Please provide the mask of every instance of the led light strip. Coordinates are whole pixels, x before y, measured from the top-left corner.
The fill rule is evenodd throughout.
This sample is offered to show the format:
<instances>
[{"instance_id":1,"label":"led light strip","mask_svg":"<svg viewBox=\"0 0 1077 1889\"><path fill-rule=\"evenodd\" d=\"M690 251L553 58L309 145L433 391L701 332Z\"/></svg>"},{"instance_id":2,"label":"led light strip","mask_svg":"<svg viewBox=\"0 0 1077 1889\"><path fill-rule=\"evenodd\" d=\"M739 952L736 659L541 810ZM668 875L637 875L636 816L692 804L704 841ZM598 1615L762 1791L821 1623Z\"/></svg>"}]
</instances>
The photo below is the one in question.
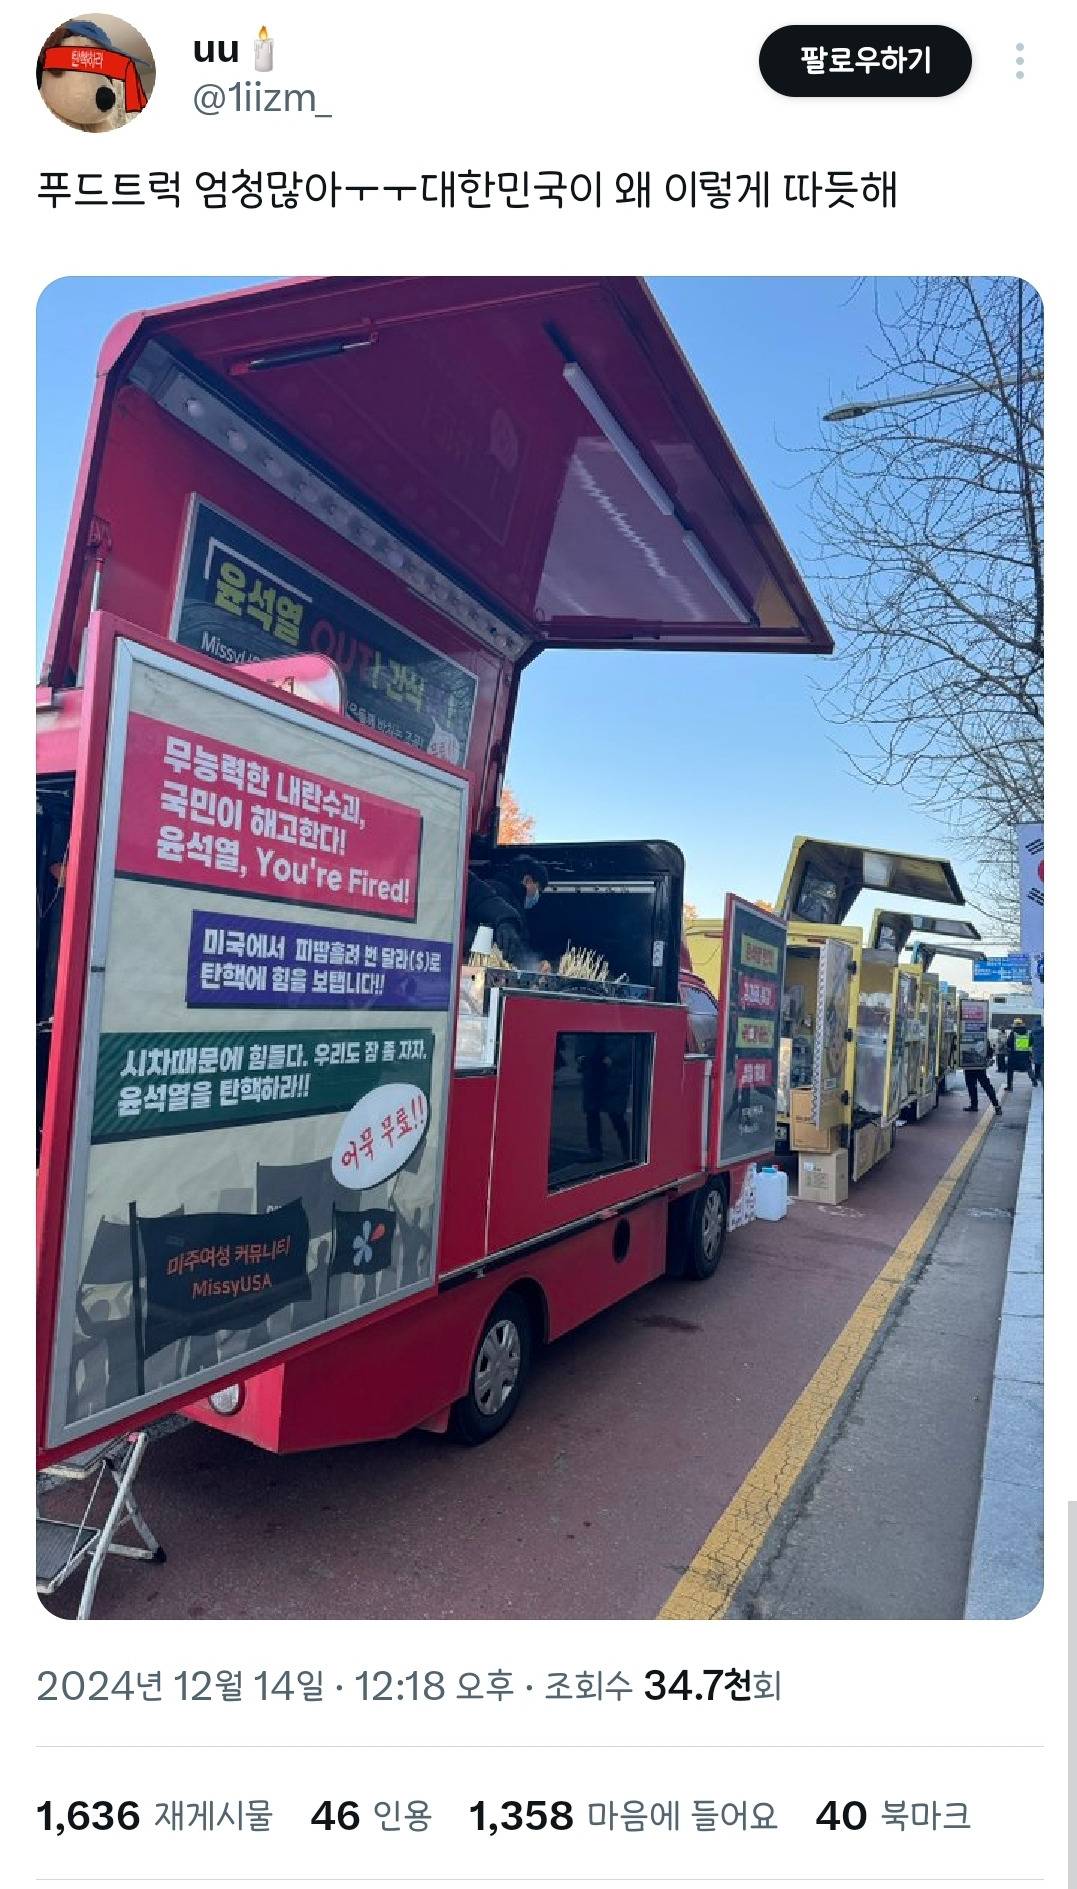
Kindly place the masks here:
<instances>
[{"instance_id":1,"label":"led light strip","mask_svg":"<svg viewBox=\"0 0 1077 1889\"><path fill-rule=\"evenodd\" d=\"M562 370L564 379L661 515L671 519L680 527L683 544L739 624L754 625L758 621L745 607L700 540L680 523L673 498L651 472L638 449L616 419L578 362L567 361Z\"/></svg>"},{"instance_id":2,"label":"led light strip","mask_svg":"<svg viewBox=\"0 0 1077 1889\"><path fill-rule=\"evenodd\" d=\"M516 661L526 653L528 641L336 487L274 441L256 422L249 421L177 363L160 343L150 341L130 369L130 381L150 395L161 408L262 481L279 492L328 529L401 579L422 601L495 652Z\"/></svg>"},{"instance_id":3,"label":"led light strip","mask_svg":"<svg viewBox=\"0 0 1077 1889\"><path fill-rule=\"evenodd\" d=\"M699 539L691 532L685 531L682 536L685 547L709 579L714 589L726 604L737 621L744 626L753 620Z\"/></svg>"},{"instance_id":4,"label":"led light strip","mask_svg":"<svg viewBox=\"0 0 1077 1889\"><path fill-rule=\"evenodd\" d=\"M617 421L597 390L577 362L569 361L563 366L563 377L657 509L664 516L673 517L675 512L674 501L650 470L637 447Z\"/></svg>"}]
</instances>

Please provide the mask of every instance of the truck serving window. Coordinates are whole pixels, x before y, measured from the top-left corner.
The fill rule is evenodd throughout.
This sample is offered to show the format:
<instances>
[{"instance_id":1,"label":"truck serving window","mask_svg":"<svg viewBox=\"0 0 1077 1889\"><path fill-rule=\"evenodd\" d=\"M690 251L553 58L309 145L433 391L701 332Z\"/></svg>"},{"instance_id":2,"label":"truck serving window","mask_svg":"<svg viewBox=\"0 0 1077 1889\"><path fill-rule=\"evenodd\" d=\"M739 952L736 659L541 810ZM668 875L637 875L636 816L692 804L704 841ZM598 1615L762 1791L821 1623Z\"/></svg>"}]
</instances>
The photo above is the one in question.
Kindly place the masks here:
<instances>
[{"instance_id":1,"label":"truck serving window","mask_svg":"<svg viewBox=\"0 0 1077 1889\"><path fill-rule=\"evenodd\" d=\"M552 1191L639 1164L646 1159L650 1110L653 1039L650 1034L595 1031L559 1033L556 1039L547 1184Z\"/></svg>"},{"instance_id":2,"label":"truck serving window","mask_svg":"<svg viewBox=\"0 0 1077 1889\"><path fill-rule=\"evenodd\" d=\"M712 1058L716 1055L718 1010L712 996L691 986L683 988L682 996L689 1013L689 1034L691 1053L704 1055Z\"/></svg>"},{"instance_id":3,"label":"truck serving window","mask_svg":"<svg viewBox=\"0 0 1077 1889\"><path fill-rule=\"evenodd\" d=\"M469 886L480 880L511 882L520 862L528 857L544 866L547 876L546 889L525 915L525 945L519 952L519 968L536 970L544 965L555 972L567 950L588 953L607 964L609 981L625 983L624 997L648 995L668 1003L678 1002L681 900L685 862L678 848L668 841L643 841L532 843L475 850L470 861Z\"/></svg>"}]
</instances>

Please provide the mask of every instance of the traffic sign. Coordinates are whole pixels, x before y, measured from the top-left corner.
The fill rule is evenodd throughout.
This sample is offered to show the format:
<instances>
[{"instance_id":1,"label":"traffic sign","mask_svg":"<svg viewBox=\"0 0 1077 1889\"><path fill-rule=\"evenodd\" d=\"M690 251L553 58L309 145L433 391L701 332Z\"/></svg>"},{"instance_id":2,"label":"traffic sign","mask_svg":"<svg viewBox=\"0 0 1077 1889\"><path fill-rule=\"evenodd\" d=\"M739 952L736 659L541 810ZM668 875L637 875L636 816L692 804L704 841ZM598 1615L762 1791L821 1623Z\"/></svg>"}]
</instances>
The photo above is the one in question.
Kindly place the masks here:
<instances>
[{"instance_id":1,"label":"traffic sign","mask_svg":"<svg viewBox=\"0 0 1077 1889\"><path fill-rule=\"evenodd\" d=\"M1005 957L985 958L977 961L973 967L973 980L979 982L1031 983L1031 969L1029 954L1016 954Z\"/></svg>"}]
</instances>

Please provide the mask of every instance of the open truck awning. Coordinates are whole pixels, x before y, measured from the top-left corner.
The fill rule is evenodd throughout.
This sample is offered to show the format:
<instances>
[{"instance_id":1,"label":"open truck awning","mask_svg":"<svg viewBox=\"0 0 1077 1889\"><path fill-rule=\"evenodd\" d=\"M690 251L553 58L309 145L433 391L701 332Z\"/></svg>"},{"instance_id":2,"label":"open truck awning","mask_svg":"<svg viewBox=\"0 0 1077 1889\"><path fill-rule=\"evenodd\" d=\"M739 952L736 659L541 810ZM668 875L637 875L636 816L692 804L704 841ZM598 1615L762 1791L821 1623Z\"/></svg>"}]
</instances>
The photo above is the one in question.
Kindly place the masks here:
<instances>
[{"instance_id":1,"label":"open truck awning","mask_svg":"<svg viewBox=\"0 0 1077 1889\"><path fill-rule=\"evenodd\" d=\"M507 629L503 647L518 658L545 646L830 652L833 643L776 529L646 286L634 278L413 278L306 278L132 316L115 328L104 349L94 426L107 429L113 396L130 380L192 431L288 494L313 493L309 475L364 505L479 599ZM67 665L80 570L70 568L66 640L62 599L50 648L49 676L56 681ZM92 457L81 491L81 539L84 547L93 514Z\"/></svg>"},{"instance_id":2,"label":"open truck awning","mask_svg":"<svg viewBox=\"0 0 1077 1889\"><path fill-rule=\"evenodd\" d=\"M800 836L793 843L776 906L781 917L836 926L844 923L858 895L865 889L887 892L892 895L960 906L965 900L952 866L947 860Z\"/></svg>"},{"instance_id":3,"label":"open truck awning","mask_svg":"<svg viewBox=\"0 0 1077 1889\"><path fill-rule=\"evenodd\" d=\"M913 951L913 959L928 971L936 957L946 957L972 963L982 961L986 955L983 949L967 946L957 946L931 940L914 942Z\"/></svg>"},{"instance_id":4,"label":"open truck awning","mask_svg":"<svg viewBox=\"0 0 1077 1889\"><path fill-rule=\"evenodd\" d=\"M936 937L980 942L982 933L971 922L930 914L917 914L877 907L872 916L867 942L871 948L881 948L901 953L915 933L921 933Z\"/></svg>"}]
</instances>

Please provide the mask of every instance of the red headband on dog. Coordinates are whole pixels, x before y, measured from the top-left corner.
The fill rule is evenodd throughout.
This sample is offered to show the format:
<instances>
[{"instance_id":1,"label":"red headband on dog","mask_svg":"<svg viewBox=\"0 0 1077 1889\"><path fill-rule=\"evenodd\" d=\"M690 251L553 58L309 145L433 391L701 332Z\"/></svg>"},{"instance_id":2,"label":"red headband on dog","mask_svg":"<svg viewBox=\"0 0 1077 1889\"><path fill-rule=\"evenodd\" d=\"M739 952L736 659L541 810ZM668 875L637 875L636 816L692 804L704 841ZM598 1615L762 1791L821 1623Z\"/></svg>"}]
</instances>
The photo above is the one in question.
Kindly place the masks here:
<instances>
[{"instance_id":1,"label":"red headband on dog","mask_svg":"<svg viewBox=\"0 0 1077 1889\"><path fill-rule=\"evenodd\" d=\"M96 74L123 81L125 110L130 114L143 110L148 101L134 59L121 53L93 46L62 46L48 49L44 54L43 65L45 70L60 70Z\"/></svg>"}]
</instances>

